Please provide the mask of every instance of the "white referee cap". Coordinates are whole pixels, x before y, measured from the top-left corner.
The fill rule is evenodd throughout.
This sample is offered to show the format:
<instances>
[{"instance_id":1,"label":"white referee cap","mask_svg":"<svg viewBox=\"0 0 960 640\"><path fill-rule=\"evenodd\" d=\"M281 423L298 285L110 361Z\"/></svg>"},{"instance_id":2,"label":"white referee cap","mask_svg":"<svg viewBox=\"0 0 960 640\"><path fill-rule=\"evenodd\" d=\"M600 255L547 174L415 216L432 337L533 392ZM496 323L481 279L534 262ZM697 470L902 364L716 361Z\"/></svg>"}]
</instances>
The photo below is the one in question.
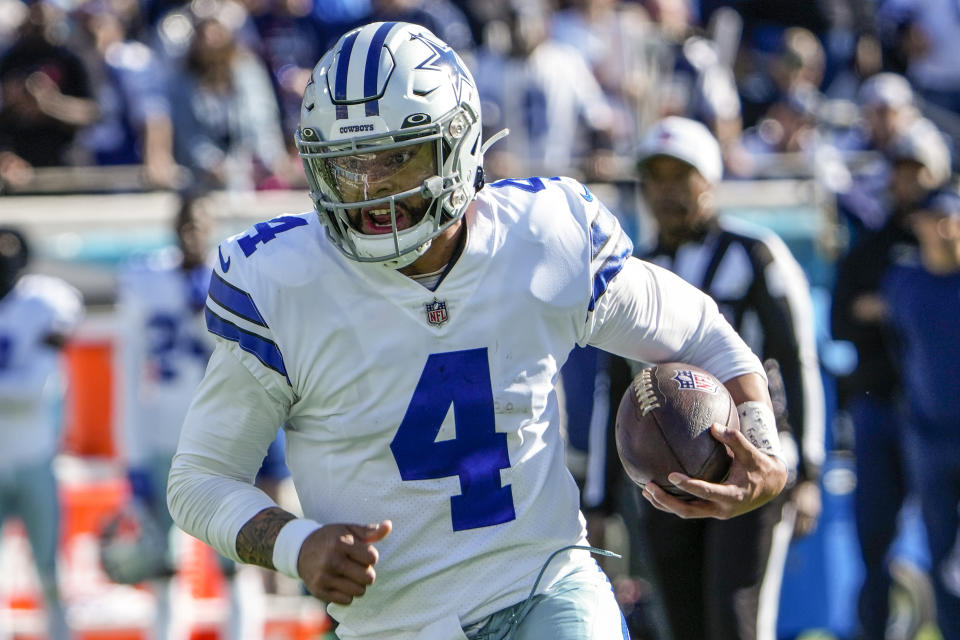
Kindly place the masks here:
<instances>
[{"instance_id":1,"label":"white referee cap","mask_svg":"<svg viewBox=\"0 0 960 640\"><path fill-rule=\"evenodd\" d=\"M646 133L640 143L636 161L638 169L654 156L667 156L675 158L692 166L710 183L716 183L721 180L723 172L723 162L719 143L706 126L696 120L675 116L670 116L659 121Z\"/></svg>"}]
</instances>

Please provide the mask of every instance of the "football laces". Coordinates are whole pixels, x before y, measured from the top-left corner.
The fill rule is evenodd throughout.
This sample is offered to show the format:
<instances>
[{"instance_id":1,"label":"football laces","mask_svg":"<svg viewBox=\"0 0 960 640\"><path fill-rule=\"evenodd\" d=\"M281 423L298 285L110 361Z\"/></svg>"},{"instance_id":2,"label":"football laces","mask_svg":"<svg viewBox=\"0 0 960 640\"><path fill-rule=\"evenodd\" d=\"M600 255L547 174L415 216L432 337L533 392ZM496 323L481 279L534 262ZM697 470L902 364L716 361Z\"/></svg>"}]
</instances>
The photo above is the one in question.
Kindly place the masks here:
<instances>
[{"instance_id":1,"label":"football laces","mask_svg":"<svg viewBox=\"0 0 960 640\"><path fill-rule=\"evenodd\" d=\"M639 383L634 385L637 400L640 406L643 415L647 415L650 412L660 407L659 400L653 388L652 372L653 368L647 368L641 371Z\"/></svg>"}]
</instances>

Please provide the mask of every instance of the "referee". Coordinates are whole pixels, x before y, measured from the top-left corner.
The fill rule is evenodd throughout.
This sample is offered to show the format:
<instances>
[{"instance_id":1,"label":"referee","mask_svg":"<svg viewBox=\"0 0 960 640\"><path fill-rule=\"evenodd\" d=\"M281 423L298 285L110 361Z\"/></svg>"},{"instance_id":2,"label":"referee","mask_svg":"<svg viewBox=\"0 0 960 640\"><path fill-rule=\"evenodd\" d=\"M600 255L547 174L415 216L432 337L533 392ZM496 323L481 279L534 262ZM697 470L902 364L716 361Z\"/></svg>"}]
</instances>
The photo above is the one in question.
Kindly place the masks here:
<instances>
[{"instance_id":1,"label":"referee","mask_svg":"<svg viewBox=\"0 0 960 640\"><path fill-rule=\"evenodd\" d=\"M797 460L794 484L786 497L732 520L684 520L657 510L641 499L642 531L675 640L774 640L780 581L791 533L805 534L814 528L820 511L819 469L824 457L824 401L816 351L809 287L803 272L783 242L772 232L721 218L714 209L714 188L722 175L721 150L714 136L700 122L670 116L654 125L641 142L637 165L643 196L658 228L657 246L644 258L670 270L712 296L726 317L766 365L781 430L788 428L794 438L782 437L786 454L792 448Z\"/></svg>"}]
</instances>

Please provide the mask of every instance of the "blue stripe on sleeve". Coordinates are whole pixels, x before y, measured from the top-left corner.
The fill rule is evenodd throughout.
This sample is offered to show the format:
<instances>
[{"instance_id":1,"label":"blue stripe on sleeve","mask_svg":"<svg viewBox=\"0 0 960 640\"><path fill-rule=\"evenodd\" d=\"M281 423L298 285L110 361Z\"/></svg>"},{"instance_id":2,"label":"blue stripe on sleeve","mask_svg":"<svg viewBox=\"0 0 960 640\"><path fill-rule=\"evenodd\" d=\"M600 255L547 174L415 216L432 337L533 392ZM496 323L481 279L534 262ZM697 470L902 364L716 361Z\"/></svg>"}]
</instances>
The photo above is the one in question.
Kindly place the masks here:
<instances>
[{"instance_id":1,"label":"blue stripe on sleeve","mask_svg":"<svg viewBox=\"0 0 960 640\"><path fill-rule=\"evenodd\" d=\"M611 235L615 234L620 230L619 225L615 217L611 212L601 205L597 215L590 227L591 243L591 260L595 259L610 239Z\"/></svg>"},{"instance_id":2,"label":"blue stripe on sleeve","mask_svg":"<svg viewBox=\"0 0 960 640\"><path fill-rule=\"evenodd\" d=\"M364 71L364 97L368 98L377 95L379 70L383 44L390 30L395 26L397 22L386 22L379 27L375 33L367 53ZM367 116L379 115L379 100L367 101L365 108L365 112Z\"/></svg>"},{"instance_id":3,"label":"blue stripe on sleeve","mask_svg":"<svg viewBox=\"0 0 960 640\"><path fill-rule=\"evenodd\" d=\"M289 383L282 355L277 345L271 341L253 333L244 330L213 313L210 309L206 307L205 314L207 327L210 332L223 338L238 343L241 348L254 356L267 367L284 376Z\"/></svg>"},{"instance_id":4,"label":"blue stripe on sleeve","mask_svg":"<svg viewBox=\"0 0 960 640\"><path fill-rule=\"evenodd\" d=\"M595 309L596 302L604 295L610 281L619 273L628 258L632 255L633 249L632 242L621 232L622 236L618 240L618 244L614 251L595 274L593 281L593 290L588 309L591 313Z\"/></svg>"},{"instance_id":5,"label":"blue stripe on sleeve","mask_svg":"<svg viewBox=\"0 0 960 640\"><path fill-rule=\"evenodd\" d=\"M209 295L212 300L225 309L248 321L267 328L266 323L249 294L226 281L215 271L210 283Z\"/></svg>"}]
</instances>

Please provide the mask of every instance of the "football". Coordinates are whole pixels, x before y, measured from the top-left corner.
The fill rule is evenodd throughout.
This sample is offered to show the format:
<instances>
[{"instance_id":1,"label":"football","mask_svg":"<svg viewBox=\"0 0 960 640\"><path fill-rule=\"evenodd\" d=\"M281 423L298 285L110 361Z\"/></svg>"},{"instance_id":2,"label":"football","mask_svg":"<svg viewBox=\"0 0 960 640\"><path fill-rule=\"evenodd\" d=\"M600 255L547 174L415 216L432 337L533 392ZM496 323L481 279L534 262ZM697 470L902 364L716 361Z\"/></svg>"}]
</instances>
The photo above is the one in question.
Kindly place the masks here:
<instances>
[{"instance_id":1,"label":"football","mask_svg":"<svg viewBox=\"0 0 960 640\"><path fill-rule=\"evenodd\" d=\"M714 422L739 430L739 419L735 404L724 385L710 373L689 364L673 362L644 368L634 379L620 401L615 428L617 449L624 468L631 479L640 486L653 481L670 494L683 499L694 499L690 494L679 489L666 479L671 472L680 472L690 477L713 482L722 482L730 469L731 459L724 445L715 439L709 431Z\"/></svg>"}]
</instances>

